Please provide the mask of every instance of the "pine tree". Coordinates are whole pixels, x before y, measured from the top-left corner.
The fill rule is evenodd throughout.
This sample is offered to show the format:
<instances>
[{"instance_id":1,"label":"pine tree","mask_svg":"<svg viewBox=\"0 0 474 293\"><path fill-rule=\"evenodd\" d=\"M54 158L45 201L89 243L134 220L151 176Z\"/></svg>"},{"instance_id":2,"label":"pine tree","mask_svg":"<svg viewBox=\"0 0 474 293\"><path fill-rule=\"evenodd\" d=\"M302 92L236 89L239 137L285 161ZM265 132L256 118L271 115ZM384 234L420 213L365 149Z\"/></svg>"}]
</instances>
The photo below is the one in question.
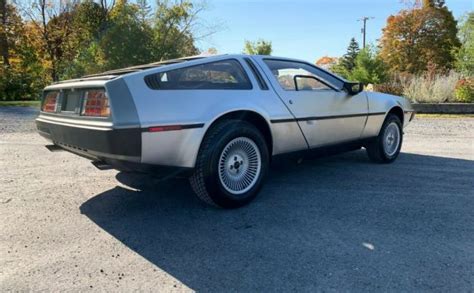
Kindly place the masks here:
<instances>
[{"instance_id":1,"label":"pine tree","mask_svg":"<svg viewBox=\"0 0 474 293\"><path fill-rule=\"evenodd\" d=\"M341 66L345 68L348 72L351 72L355 66L356 58L360 51L360 49L359 45L355 39L356 38L352 38L346 52L342 58L341 61Z\"/></svg>"}]
</instances>

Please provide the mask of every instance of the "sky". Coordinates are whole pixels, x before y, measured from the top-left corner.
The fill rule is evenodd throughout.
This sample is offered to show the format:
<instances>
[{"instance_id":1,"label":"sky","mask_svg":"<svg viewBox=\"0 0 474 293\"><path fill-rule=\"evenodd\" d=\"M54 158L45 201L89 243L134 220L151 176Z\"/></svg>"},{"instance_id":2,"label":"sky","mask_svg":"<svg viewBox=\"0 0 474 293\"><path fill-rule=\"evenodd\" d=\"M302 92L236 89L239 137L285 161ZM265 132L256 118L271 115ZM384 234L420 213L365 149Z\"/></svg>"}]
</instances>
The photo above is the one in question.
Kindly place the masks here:
<instances>
[{"instance_id":1,"label":"sky","mask_svg":"<svg viewBox=\"0 0 474 293\"><path fill-rule=\"evenodd\" d=\"M274 0L207 0L207 8L201 15L201 20L204 25L216 26L218 32L197 42L200 49L205 50L210 47L216 48L220 54L229 53L241 53L244 46L244 40L256 40L261 38L272 42L273 56L291 57L313 62L323 56L340 56L344 54L351 38L355 37L362 47L361 22L356 21L364 16L375 17L367 22L367 43L375 43L380 38L388 16L395 14L406 6L399 0ZM470 11L474 11L474 0L446 0L447 6L457 18Z\"/></svg>"}]
</instances>

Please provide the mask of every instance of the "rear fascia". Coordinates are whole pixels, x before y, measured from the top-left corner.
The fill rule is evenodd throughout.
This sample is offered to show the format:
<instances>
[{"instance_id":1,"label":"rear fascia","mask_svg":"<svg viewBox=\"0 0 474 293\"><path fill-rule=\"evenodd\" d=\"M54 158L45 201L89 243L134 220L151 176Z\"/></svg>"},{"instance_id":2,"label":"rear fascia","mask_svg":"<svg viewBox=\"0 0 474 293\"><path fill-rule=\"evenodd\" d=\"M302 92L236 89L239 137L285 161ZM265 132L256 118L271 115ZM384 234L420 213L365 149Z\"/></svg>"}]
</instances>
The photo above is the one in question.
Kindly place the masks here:
<instances>
[{"instance_id":1,"label":"rear fascia","mask_svg":"<svg viewBox=\"0 0 474 293\"><path fill-rule=\"evenodd\" d=\"M119 78L114 80L104 81L87 81L58 84L45 88L45 91L58 90L100 88L105 89L109 99L111 110L111 116L106 118L100 117L91 117L76 115L70 115L66 113L51 113L41 112L36 121L38 132L43 136L69 151L94 160L107 158L135 162L141 162L142 143L140 123L133 99L123 79Z\"/></svg>"}]
</instances>

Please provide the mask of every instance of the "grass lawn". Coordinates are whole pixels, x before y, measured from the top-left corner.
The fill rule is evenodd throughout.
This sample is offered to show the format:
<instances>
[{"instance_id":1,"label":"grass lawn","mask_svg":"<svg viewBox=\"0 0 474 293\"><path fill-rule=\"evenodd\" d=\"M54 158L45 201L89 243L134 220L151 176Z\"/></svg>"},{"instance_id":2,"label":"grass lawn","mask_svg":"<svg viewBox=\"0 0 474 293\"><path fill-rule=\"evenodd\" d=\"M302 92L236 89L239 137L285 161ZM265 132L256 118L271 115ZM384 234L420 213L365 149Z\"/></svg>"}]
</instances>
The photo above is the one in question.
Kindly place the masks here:
<instances>
[{"instance_id":1,"label":"grass lawn","mask_svg":"<svg viewBox=\"0 0 474 293\"><path fill-rule=\"evenodd\" d=\"M40 101L0 101L0 107L8 106L12 106L31 107L39 107L40 105Z\"/></svg>"}]
</instances>

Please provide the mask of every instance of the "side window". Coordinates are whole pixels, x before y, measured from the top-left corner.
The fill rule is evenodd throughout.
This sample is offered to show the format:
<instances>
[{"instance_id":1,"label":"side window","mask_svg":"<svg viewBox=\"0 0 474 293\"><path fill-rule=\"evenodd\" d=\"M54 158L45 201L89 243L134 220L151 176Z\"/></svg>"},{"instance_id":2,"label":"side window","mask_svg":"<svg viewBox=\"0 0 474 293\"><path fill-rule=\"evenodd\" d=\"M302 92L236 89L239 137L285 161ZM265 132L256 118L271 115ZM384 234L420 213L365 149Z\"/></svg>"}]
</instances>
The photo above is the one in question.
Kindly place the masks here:
<instances>
[{"instance_id":1,"label":"side window","mask_svg":"<svg viewBox=\"0 0 474 293\"><path fill-rule=\"evenodd\" d=\"M297 78L298 86L298 90L324 90L338 88L342 87L342 81L339 80L332 76L328 73L318 69L317 68L304 63L280 60L268 59L264 61L267 65L283 89L290 91L296 90L295 79L295 75ZM299 78L299 76L310 76L315 78Z\"/></svg>"},{"instance_id":2,"label":"side window","mask_svg":"<svg viewBox=\"0 0 474 293\"><path fill-rule=\"evenodd\" d=\"M234 60L224 60L215 62L198 65L172 70L166 72L154 74L145 77L145 81L150 88L160 90L160 89L167 90L206 89L253 89L247 75L238 61Z\"/></svg>"}]
</instances>

